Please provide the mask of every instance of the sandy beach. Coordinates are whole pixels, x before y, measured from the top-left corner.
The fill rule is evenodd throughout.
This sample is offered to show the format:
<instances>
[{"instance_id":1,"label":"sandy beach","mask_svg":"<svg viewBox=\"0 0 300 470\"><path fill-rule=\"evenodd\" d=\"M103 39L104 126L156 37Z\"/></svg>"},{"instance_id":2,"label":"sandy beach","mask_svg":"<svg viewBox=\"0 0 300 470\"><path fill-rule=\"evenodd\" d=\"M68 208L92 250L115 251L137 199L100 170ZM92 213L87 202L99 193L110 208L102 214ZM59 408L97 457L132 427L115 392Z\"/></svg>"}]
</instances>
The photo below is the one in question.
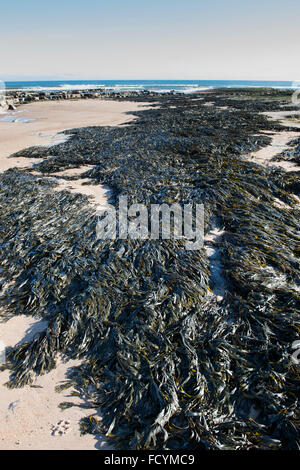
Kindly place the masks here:
<instances>
[{"instance_id":1,"label":"sandy beach","mask_svg":"<svg viewBox=\"0 0 300 470\"><path fill-rule=\"evenodd\" d=\"M22 158L8 159L9 155L28 147L35 146L53 145L61 142L65 140L65 136L56 136L59 132L73 128L93 126L116 126L127 123L136 118L131 112L137 111L143 109L148 109L143 104L123 101L122 102L107 100L77 100L71 101L39 102L22 105L15 111L4 114L0 114L0 172L12 167L20 167L29 166L32 162L31 160ZM7 119L15 119L14 123L7 121ZM38 163L35 158L33 162Z\"/></svg>"},{"instance_id":2,"label":"sandy beach","mask_svg":"<svg viewBox=\"0 0 300 470\"><path fill-rule=\"evenodd\" d=\"M146 104L134 103L125 101L121 102L109 100L79 100L74 101L38 102L19 106L16 111L0 114L0 173L14 167L21 168L29 168L38 163L43 159L33 158L10 157L14 153L32 146L53 146L68 140L68 136L59 133L65 130L91 126L119 126L128 123L136 118L131 112L151 108ZM94 186L84 184L89 180L83 179L71 181L64 179L64 176L77 176L93 167L84 167L79 169L70 170L50 175L58 178L56 190L66 189L71 192L84 194L90 197L90 203L96 206L105 205L109 189L101 185Z\"/></svg>"},{"instance_id":3,"label":"sandy beach","mask_svg":"<svg viewBox=\"0 0 300 470\"><path fill-rule=\"evenodd\" d=\"M65 450L86 449L109 449L104 436L80 435L79 422L82 417L93 414L94 410L75 407L62 411L58 406L63 401L70 401L76 404L84 404L79 398L70 396L69 391L57 393L54 388L65 380L71 367L79 365L79 361L64 361L60 358L56 369L45 375L37 378L33 387L27 386L20 389L9 389L4 385L9 379L8 371L0 372L0 450L11 449L23 450L34 449L61 449ZM69 102L41 102L21 106L15 111L0 115L0 171L1 172L13 167L28 168L39 159L7 158L13 153L30 146L54 145L65 140L65 136L57 136L57 133L67 129L90 126L117 126L132 121L135 117L131 112L141 109L146 109L144 105L128 102L93 100L80 100ZM47 322L22 315L11 319L0 325L0 341L7 347L31 340L38 332L47 328ZM63 180L63 176L77 176L92 167L63 171L52 176L59 177L59 184L54 190L67 189L72 192L80 192L90 196L92 204L106 203L107 188L101 185L91 186L83 185L86 179L74 181ZM30 122L15 121L9 122L1 120L6 116Z\"/></svg>"},{"instance_id":4,"label":"sandy beach","mask_svg":"<svg viewBox=\"0 0 300 470\"><path fill-rule=\"evenodd\" d=\"M103 436L80 435L79 426L80 419L91 414L95 415L95 410L75 406L63 411L59 408L59 404L64 401L71 402L75 405L81 405L85 403L78 398L70 395L70 389L60 393L55 392L55 387L65 381L68 373L72 367L80 365L80 361L73 360L65 362L60 357L57 367L49 373L42 376L37 377L33 385L15 389L8 389L4 384L9 380L9 371L0 372L0 450L32 450L55 449L67 450L102 449L110 449ZM7 347L29 341L39 332L47 328L47 322L22 315L11 319L0 326L1 330L0 339Z\"/></svg>"},{"instance_id":5,"label":"sandy beach","mask_svg":"<svg viewBox=\"0 0 300 470\"><path fill-rule=\"evenodd\" d=\"M250 2L174 1L60 1L42 2L30 1L1 3L0 138L0 450L95 450L100 464L130 466L172 464L199 466L201 456L220 450L223 456L255 455L260 451L300 451L300 321L300 69L298 64L300 3L263 0ZM16 457L33 454L15 452Z\"/></svg>"}]
</instances>

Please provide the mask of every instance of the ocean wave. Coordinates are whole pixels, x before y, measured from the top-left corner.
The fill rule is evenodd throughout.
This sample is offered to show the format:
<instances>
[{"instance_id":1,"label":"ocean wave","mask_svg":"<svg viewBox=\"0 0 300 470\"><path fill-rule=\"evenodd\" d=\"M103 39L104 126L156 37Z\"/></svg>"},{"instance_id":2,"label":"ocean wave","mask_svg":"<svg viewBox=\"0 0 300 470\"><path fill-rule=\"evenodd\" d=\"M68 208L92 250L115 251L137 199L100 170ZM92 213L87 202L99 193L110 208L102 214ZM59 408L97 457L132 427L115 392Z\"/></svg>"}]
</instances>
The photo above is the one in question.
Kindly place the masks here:
<instances>
[{"instance_id":1,"label":"ocean wave","mask_svg":"<svg viewBox=\"0 0 300 470\"><path fill-rule=\"evenodd\" d=\"M159 84L159 83L152 85L136 84L114 84L110 85L100 84L90 84L64 84L55 86L34 86L21 88L22 91L27 92L45 92L68 91L80 91L97 90L105 92L118 92L146 91L150 91L159 93L178 92L189 93L216 88L212 86L203 86L184 84Z\"/></svg>"},{"instance_id":2,"label":"ocean wave","mask_svg":"<svg viewBox=\"0 0 300 470\"><path fill-rule=\"evenodd\" d=\"M50 92L65 91L67 92L96 90L101 93L142 91L144 90L159 93L178 92L187 94L219 88L260 88L265 87L281 89L294 89L300 87L293 82L260 82L250 81L246 82L228 81L207 81L207 84L203 81L193 81L193 83L186 83L183 81L177 81L172 83L172 81L155 81L135 82L129 81L128 83L108 80L101 83L90 81L74 83L67 82L63 83L58 81L48 82L37 82L33 83L25 82L20 82L19 87L17 82L7 83L7 89L13 90L21 90L27 92Z\"/></svg>"},{"instance_id":3,"label":"ocean wave","mask_svg":"<svg viewBox=\"0 0 300 470\"><path fill-rule=\"evenodd\" d=\"M196 92L209 90L214 89L217 87L211 86L206 87L202 86L203 87L196 87L192 89L184 90L183 92L187 94Z\"/></svg>"}]
</instances>

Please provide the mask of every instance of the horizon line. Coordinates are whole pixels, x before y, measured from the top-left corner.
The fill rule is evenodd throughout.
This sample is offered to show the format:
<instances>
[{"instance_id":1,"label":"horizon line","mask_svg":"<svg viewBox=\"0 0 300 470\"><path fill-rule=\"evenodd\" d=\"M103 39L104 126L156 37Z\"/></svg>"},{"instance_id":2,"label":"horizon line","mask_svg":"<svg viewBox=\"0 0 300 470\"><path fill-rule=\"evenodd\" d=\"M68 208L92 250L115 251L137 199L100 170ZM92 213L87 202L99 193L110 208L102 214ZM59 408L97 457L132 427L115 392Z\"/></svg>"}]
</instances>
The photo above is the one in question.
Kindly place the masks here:
<instances>
[{"instance_id":1,"label":"horizon line","mask_svg":"<svg viewBox=\"0 0 300 470\"><path fill-rule=\"evenodd\" d=\"M250 82L254 81L258 81L265 82L263 81L278 82L300 82L300 79L282 79L258 78L254 79L244 78L186 78L78 78L68 78L64 77L60 78L32 77L18 77L16 78L6 78L0 79L0 81L7 82L21 82L25 81L29 82L40 81L89 81L127 81L246 81Z\"/></svg>"}]
</instances>

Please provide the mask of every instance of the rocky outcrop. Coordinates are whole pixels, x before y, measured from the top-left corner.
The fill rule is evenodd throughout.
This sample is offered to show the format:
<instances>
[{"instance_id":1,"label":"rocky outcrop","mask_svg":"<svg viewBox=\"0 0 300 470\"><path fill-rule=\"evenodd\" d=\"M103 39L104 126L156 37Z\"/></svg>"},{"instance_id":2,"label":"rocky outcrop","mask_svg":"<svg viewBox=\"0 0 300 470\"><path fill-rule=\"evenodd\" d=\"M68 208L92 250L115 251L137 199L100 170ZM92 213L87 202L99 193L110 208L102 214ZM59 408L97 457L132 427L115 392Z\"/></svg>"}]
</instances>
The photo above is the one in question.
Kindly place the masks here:
<instances>
[{"instance_id":1,"label":"rocky outcrop","mask_svg":"<svg viewBox=\"0 0 300 470\"><path fill-rule=\"evenodd\" d=\"M66 100L91 99L111 99L115 100L118 99L139 98L144 97L148 99L157 97L157 93L144 90L133 92L122 92L104 91L97 89L91 89L87 91L78 90L64 91L33 91L11 90L6 90L6 100L3 109L8 110L14 110L21 104L39 101ZM172 95L173 91L168 93L164 95ZM0 110L2 109L0 104Z\"/></svg>"}]
</instances>

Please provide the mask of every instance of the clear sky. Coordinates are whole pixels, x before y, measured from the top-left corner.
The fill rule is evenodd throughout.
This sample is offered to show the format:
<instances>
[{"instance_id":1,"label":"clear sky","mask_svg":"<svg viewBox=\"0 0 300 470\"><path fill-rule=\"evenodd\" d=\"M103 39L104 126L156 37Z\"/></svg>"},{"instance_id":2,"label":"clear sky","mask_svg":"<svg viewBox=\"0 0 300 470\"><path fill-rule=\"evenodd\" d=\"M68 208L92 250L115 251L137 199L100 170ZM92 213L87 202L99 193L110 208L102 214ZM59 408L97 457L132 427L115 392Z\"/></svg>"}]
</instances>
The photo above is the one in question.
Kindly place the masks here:
<instances>
[{"instance_id":1,"label":"clear sky","mask_svg":"<svg viewBox=\"0 0 300 470\"><path fill-rule=\"evenodd\" d=\"M300 80L300 0L294 0L81 0L1 0L0 5L1 24L0 29L0 78L5 79L116 79L236 79Z\"/></svg>"}]
</instances>

